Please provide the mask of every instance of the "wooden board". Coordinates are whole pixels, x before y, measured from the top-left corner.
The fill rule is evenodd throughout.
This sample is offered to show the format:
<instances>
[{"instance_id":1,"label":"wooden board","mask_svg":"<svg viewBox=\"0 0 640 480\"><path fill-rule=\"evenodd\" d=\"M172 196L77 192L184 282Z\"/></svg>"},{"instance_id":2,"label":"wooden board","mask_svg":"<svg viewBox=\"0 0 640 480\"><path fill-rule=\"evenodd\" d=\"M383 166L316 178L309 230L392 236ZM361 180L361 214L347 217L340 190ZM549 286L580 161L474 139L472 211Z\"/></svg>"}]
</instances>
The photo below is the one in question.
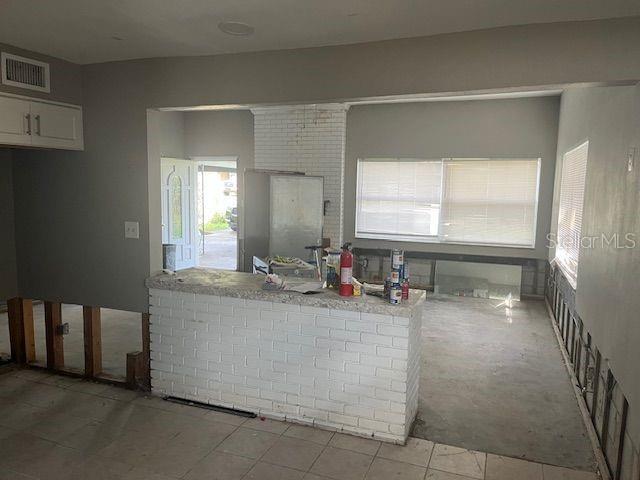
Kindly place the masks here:
<instances>
[{"instance_id":1,"label":"wooden board","mask_svg":"<svg viewBox=\"0 0 640 480\"><path fill-rule=\"evenodd\" d=\"M33 304L31 300L20 298L13 298L7 301L8 311L8 317L11 351L11 356L13 361L20 364L36 361L33 313Z\"/></svg>"},{"instance_id":2,"label":"wooden board","mask_svg":"<svg viewBox=\"0 0 640 480\"><path fill-rule=\"evenodd\" d=\"M84 328L85 370L85 376L90 377L94 377L100 374L102 370L101 326L100 307L83 306Z\"/></svg>"},{"instance_id":3,"label":"wooden board","mask_svg":"<svg viewBox=\"0 0 640 480\"><path fill-rule=\"evenodd\" d=\"M44 302L45 312L45 324L46 346L47 368L58 370L64 368L64 359L63 336L60 330L62 323L62 307L60 302Z\"/></svg>"}]
</instances>

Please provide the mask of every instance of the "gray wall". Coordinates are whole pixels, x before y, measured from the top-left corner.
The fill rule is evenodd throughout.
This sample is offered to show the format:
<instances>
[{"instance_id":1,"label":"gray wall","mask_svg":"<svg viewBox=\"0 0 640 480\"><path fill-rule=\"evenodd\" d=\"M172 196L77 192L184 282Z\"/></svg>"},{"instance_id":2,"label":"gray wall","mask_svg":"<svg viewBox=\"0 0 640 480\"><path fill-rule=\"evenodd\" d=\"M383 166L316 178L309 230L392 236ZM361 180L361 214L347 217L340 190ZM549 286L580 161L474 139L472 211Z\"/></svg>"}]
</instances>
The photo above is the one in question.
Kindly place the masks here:
<instances>
[{"instance_id":1,"label":"gray wall","mask_svg":"<svg viewBox=\"0 0 640 480\"><path fill-rule=\"evenodd\" d=\"M0 92L9 93L26 96L46 99L69 103L78 104L82 104L82 77L81 66L66 61L25 50L12 46L0 43L0 51L9 53L40 61L50 63L50 73L51 93L40 92L4 85L0 83Z\"/></svg>"},{"instance_id":2,"label":"gray wall","mask_svg":"<svg viewBox=\"0 0 640 480\"><path fill-rule=\"evenodd\" d=\"M17 295L17 283L16 254L14 229L13 174L12 173L12 159L11 150L7 149L0 149L0 303Z\"/></svg>"},{"instance_id":3,"label":"gray wall","mask_svg":"<svg viewBox=\"0 0 640 480\"><path fill-rule=\"evenodd\" d=\"M632 87L588 88L572 88L562 95L558 143L557 183L560 179L562 154L588 139L589 148L582 230L582 236L634 233L637 244L635 248L617 248L600 244L593 248L581 248L580 252L576 296L576 308L595 344L610 364L612 371L630 403L630 419L636 445L640 445L640 377L638 370L640 363L640 297L637 292L640 275L640 153L640 85ZM627 152L631 146L638 150L635 169L632 173L627 173ZM557 188L553 224L554 232L557 221Z\"/></svg>"},{"instance_id":4,"label":"gray wall","mask_svg":"<svg viewBox=\"0 0 640 480\"><path fill-rule=\"evenodd\" d=\"M21 294L37 299L61 295L65 301L136 311L147 311L147 292L143 284L151 268L150 217L156 218L155 192L149 179L154 173L147 136L147 109L153 107L237 103L309 102L369 96L478 90L496 88L520 88L569 82L604 82L640 78L640 17L613 20L524 26L358 45L206 57L166 58L90 65L82 68L85 141L84 153L23 151L16 174L16 225ZM123 239L123 221L139 220L141 229L140 241ZM32 229L38 220L46 228Z\"/></svg>"},{"instance_id":5,"label":"gray wall","mask_svg":"<svg viewBox=\"0 0 640 480\"><path fill-rule=\"evenodd\" d=\"M349 110L347 118L344 230L346 239L363 248L404 248L405 250L535 258L547 258L546 236L549 231L554 182L559 104L559 97L532 98L354 106ZM513 157L541 158L541 174L537 226L536 249L407 242L394 242L354 238L357 158L386 156L416 158L475 157Z\"/></svg>"},{"instance_id":6,"label":"gray wall","mask_svg":"<svg viewBox=\"0 0 640 480\"><path fill-rule=\"evenodd\" d=\"M181 112L159 112L158 116L159 124L160 153L162 157L185 158L185 114Z\"/></svg>"}]
</instances>

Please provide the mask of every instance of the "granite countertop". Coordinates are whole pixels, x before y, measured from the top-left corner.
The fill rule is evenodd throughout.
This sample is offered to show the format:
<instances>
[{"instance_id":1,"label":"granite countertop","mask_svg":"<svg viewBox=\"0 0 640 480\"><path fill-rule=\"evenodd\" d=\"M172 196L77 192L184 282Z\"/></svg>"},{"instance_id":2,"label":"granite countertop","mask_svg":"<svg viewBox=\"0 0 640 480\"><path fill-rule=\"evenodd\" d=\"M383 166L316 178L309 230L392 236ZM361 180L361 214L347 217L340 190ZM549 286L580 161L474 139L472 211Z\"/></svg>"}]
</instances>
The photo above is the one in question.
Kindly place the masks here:
<instances>
[{"instance_id":1,"label":"granite countertop","mask_svg":"<svg viewBox=\"0 0 640 480\"><path fill-rule=\"evenodd\" d=\"M416 307L424 302L426 297L426 292L422 290L411 289L409 299L398 305L391 304L381 298L369 295L358 297L341 297L335 290L326 290L320 293L309 294L287 291L273 291L263 290L261 286L265 279L264 275L213 269L191 268L171 274L161 273L148 278L145 283L149 289L156 289L257 300L343 310L355 311L408 317ZM293 283L292 279L287 283Z\"/></svg>"}]
</instances>

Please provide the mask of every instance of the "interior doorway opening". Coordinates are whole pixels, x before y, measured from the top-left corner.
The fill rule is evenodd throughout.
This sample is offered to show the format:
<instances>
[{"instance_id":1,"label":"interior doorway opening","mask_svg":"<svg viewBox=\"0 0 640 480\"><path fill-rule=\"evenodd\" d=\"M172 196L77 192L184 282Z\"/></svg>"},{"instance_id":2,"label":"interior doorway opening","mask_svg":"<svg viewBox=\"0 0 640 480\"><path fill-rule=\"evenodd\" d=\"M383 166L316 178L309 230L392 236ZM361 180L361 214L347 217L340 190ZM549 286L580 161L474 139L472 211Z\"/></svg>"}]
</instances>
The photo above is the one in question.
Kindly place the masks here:
<instances>
[{"instance_id":1,"label":"interior doorway opening","mask_svg":"<svg viewBox=\"0 0 640 480\"><path fill-rule=\"evenodd\" d=\"M238 192L237 157L195 157L198 166L197 191L197 210L199 239L197 265L201 267L231 270L237 270L238 266Z\"/></svg>"},{"instance_id":2,"label":"interior doorway opening","mask_svg":"<svg viewBox=\"0 0 640 480\"><path fill-rule=\"evenodd\" d=\"M180 270L193 267L238 270L238 190L237 157L195 157L188 159L163 157L161 170L162 174L162 238L165 268L169 270Z\"/></svg>"}]
</instances>

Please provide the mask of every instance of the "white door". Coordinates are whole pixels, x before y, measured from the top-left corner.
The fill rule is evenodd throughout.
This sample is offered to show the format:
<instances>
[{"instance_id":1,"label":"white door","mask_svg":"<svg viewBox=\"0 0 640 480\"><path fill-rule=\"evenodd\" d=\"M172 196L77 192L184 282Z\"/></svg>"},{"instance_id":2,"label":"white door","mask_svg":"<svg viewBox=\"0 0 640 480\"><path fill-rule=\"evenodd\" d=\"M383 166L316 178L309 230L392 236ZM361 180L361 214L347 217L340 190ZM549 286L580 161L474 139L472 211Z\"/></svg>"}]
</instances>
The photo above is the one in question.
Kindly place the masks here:
<instances>
[{"instance_id":1,"label":"white door","mask_svg":"<svg viewBox=\"0 0 640 480\"><path fill-rule=\"evenodd\" d=\"M0 144L21 145L31 145L32 142L30 133L32 131L30 123L30 102L25 100L6 97L0 97Z\"/></svg>"},{"instance_id":2,"label":"white door","mask_svg":"<svg viewBox=\"0 0 640 480\"><path fill-rule=\"evenodd\" d=\"M162 236L163 244L176 244L176 270L197 266L197 245L196 205L195 201L196 191L196 179L197 165L194 161L172 158L162 158L161 162L162 182Z\"/></svg>"},{"instance_id":3,"label":"white door","mask_svg":"<svg viewBox=\"0 0 640 480\"><path fill-rule=\"evenodd\" d=\"M79 108L68 107L37 102L31 102L32 144L38 146L54 148L75 149L79 150L83 149L82 112Z\"/></svg>"}]
</instances>

